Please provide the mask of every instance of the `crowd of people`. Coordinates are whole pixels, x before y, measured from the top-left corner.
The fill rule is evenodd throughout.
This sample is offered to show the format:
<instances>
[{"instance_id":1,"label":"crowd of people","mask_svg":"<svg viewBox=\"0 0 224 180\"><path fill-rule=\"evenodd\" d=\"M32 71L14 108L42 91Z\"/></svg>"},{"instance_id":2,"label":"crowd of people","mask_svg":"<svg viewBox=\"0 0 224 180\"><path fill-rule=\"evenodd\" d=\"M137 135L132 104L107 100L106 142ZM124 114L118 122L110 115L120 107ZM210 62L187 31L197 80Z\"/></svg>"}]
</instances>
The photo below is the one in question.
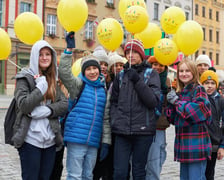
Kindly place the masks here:
<instances>
[{"instance_id":1,"label":"crowd of people","mask_svg":"<svg viewBox=\"0 0 224 180\"><path fill-rule=\"evenodd\" d=\"M19 153L23 180L59 180L62 174L64 149L67 150L66 164L67 180L126 180L130 179L139 180L159 180L163 165L166 159L166 130L171 125L175 126L174 160L180 162L180 180L214 180L216 159L221 160L224 155L224 125L223 121L224 113L224 102L223 95L219 91L219 80L214 67L211 67L211 61L207 55L199 55L195 61L185 58L178 63L176 78L173 82L168 76L168 66L159 63L155 56L146 57L143 45L139 40L133 39L127 42L124 47L124 58L115 51L108 54L102 46L97 46L91 54L83 57L81 63L81 72L76 78L73 74L71 68L73 60L73 48L75 48L74 33L70 32L66 37L67 47L61 55L59 67L57 67L57 54L50 44L43 40L37 42L32 46L29 68L23 70L16 75L16 82L15 96L18 108L18 114L14 128L14 134L12 140ZM35 88L31 90L25 78L25 74L32 75L35 82Z\"/></svg>"}]
</instances>

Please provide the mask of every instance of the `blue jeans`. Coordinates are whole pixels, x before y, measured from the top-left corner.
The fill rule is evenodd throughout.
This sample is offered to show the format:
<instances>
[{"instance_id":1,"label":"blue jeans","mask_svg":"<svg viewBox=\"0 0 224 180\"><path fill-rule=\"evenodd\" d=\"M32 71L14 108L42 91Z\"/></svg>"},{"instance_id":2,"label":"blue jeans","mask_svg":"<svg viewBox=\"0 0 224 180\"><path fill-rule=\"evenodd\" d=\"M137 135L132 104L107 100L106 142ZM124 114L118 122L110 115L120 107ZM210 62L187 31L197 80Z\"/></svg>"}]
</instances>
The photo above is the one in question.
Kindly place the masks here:
<instances>
[{"instance_id":1,"label":"blue jeans","mask_svg":"<svg viewBox=\"0 0 224 180\"><path fill-rule=\"evenodd\" d=\"M68 141L67 146L67 158L66 162L67 170L67 180L92 180L93 176L93 174L92 173L96 162L97 152L97 148L86 145L79 144L75 143L69 143Z\"/></svg>"},{"instance_id":2,"label":"blue jeans","mask_svg":"<svg viewBox=\"0 0 224 180\"><path fill-rule=\"evenodd\" d=\"M164 163L166 159L167 152L166 151L166 134L165 130L156 130L156 134L155 139L151 145L150 149L149 150L147 163L146 168L146 180L159 180L160 178L160 174L162 170L162 166Z\"/></svg>"},{"instance_id":3,"label":"blue jeans","mask_svg":"<svg viewBox=\"0 0 224 180\"><path fill-rule=\"evenodd\" d=\"M206 160L202 161L189 163L180 163L180 180L206 180L205 172L206 168L207 162Z\"/></svg>"},{"instance_id":4,"label":"blue jeans","mask_svg":"<svg viewBox=\"0 0 224 180\"><path fill-rule=\"evenodd\" d=\"M113 179L116 180L123 180L127 179L129 171L129 164L130 156L132 159L132 175L134 180L145 180L145 167L147 160L148 152L154 136L148 135L115 135L114 156L114 172Z\"/></svg>"},{"instance_id":5,"label":"blue jeans","mask_svg":"<svg viewBox=\"0 0 224 180\"><path fill-rule=\"evenodd\" d=\"M20 158L22 173L22 179L25 180L40 180L38 179L45 180L49 180L54 165L56 150L55 146L54 146L44 149L36 147L30 144L25 142L18 150Z\"/></svg>"}]
</instances>

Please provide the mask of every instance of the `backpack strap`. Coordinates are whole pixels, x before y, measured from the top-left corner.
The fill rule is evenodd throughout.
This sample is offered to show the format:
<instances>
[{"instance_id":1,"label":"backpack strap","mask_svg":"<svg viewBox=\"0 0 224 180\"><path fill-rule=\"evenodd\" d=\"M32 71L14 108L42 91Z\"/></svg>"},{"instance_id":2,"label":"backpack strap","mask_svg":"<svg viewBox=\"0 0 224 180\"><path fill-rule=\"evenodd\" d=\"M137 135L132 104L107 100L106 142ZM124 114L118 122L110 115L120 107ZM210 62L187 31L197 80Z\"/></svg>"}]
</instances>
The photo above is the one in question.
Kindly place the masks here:
<instances>
[{"instance_id":1,"label":"backpack strap","mask_svg":"<svg viewBox=\"0 0 224 180\"><path fill-rule=\"evenodd\" d=\"M85 83L84 80L80 90L78 94L73 101L70 99L69 100L69 105L70 103L73 104L69 106L68 112L70 112L75 106L77 104L80 97L85 87Z\"/></svg>"}]
</instances>

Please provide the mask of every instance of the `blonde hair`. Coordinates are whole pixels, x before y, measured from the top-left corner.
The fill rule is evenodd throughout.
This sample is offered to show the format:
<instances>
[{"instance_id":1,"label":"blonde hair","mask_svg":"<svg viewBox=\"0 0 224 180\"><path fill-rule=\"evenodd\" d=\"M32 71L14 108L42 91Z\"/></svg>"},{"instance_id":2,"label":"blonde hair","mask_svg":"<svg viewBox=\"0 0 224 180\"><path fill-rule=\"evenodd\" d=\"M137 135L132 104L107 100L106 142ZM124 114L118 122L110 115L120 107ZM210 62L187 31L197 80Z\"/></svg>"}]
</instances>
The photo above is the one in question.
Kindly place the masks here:
<instances>
[{"instance_id":1,"label":"blonde hair","mask_svg":"<svg viewBox=\"0 0 224 180\"><path fill-rule=\"evenodd\" d=\"M199 77L199 75L197 67L195 63L196 62L194 62L191 60L187 58L185 58L181 61L180 62L177 67L177 92L180 92L184 87L184 83L180 81L179 76L179 70L181 65L186 64L186 65L190 71L192 73L193 77L190 83L200 84Z\"/></svg>"}]
</instances>

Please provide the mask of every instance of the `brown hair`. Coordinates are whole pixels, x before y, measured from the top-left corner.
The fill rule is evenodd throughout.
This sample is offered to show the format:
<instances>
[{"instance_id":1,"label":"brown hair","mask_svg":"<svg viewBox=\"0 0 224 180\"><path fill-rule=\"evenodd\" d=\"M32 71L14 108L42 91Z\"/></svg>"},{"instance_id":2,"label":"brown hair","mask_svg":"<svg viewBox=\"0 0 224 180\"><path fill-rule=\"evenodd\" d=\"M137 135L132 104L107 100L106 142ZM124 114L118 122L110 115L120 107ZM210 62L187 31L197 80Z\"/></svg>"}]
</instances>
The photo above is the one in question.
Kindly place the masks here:
<instances>
[{"instance_id":1,"label":"brown hair","mask_svg":"<svg viewBox=\"0 0 224 180\"><path fill-rule=\"evenodd\" d=\"M55 64L53 58L53 53L51 49L49 48L51 50L51 54L52 60L50 65L45 71L41 70L42 75L46 76L46 79L48 83L48 87L47 91L44 96L45 100L47 99L51 99L53 103L55 101L56 93L56 69Z\"/></svg>"},{"instance_id":2,"label":"brown hair","mask_svg":"<svg viewBox=\"0 0 224 180\"><path fill-rule=\"evenodd\" d=\"M180 62L177 67L177 92L180 92L184 87L184 83L180 81L179 76L179 69L182 64L186 64L186 65L189 69L193 76L193 80L192 78L191 83L193 83L200 84L199 79L199 75L196 64L191 60L187 58L185 58L181 61Z\"/></svg>"}]
</instances>

